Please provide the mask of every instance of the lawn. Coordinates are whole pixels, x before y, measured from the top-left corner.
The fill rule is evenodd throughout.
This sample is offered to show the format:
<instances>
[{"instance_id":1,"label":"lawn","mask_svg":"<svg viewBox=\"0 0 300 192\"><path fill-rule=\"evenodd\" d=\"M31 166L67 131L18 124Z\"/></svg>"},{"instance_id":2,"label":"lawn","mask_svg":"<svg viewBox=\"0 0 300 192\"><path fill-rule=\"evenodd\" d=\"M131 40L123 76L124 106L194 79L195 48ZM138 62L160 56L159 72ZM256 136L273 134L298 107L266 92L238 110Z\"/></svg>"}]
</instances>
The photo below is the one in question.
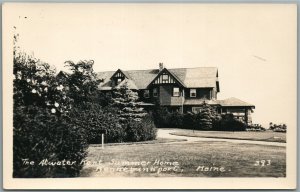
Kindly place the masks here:
<instances>
[{"instance_id":1,"label":"lawn","mask_svg":"<svg viewBox=\"0 0 300 192\"><path fill-rule=\"evenodd\" d=\"M175 135L184 136L196 137L213 138L231 139L250 140L262 141L275 142L281 142L285 143L286 141L286 133L274 132L269 130L261 132L241 132L221 131L198 131L188 130L182 129L182 130L171 133L171 134Z\"/></svg>"},{"instance_id":2,"label":"lawn","mask_svg":"<svg viewBox=\"0 0 300 192\"><path fill-rule=\"evenodd\" d=\"M81 172L81 177L102 177L106 176L111 177L117 176L148 177L152 176L157 177L183 176L192 177L285 177L286 162L285 147L257 145L253 144L239 144L227 142L197 142L195 143L178 142L174 143L139 144L129 145L122 145L108 146L103 149L99 146L94 145L88 148L88 156L83 164L85 164Z\"/></svg>"}]
</instances>

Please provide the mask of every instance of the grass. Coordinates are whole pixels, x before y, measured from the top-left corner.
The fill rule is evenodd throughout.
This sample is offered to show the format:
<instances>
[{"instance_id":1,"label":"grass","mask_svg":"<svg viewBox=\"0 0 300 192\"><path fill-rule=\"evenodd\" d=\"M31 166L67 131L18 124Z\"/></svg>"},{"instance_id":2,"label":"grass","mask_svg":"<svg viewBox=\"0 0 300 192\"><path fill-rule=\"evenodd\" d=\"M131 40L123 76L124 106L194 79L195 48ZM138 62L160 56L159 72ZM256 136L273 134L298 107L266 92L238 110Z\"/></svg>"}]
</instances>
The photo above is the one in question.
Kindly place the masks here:
<instances>
[{"instance_id":1,"label":"grass","mask_svg":"<svg viewBox=\"0 0 300 192\"><path fill-rule=\"evenodd\" d=\"M248 140L250 140L273 142L279 142L286 143L286 133L276 132L275 132L269 130L262 132L240 132L220 131L198 131L188 130L183 129L170 134L176 135L183 136L197 137L212 138L233 139Z\"/></svg>"},{"instance_id":2,"label":"grass","mask_svg":"<svg viewBox=\"0 0 300 192\"><path fill-rule=\"evenodd\" d=\"M211 142L181 143L159 143L143 145L138 144L130 145L122 145L108 146L102 150L101 147L90 146L88 150L88 155L86 163L81 172L81 177L113 177L118 176L141 177L171 177L175 176L194 177L285 177L286 162L285 147L248 144L238 144L227 142ZM265 161L270 160L270 165L263 165L256 166L257 161ZM204 167L201 166L210 167L218 167L213 171L203 171ZM156 165L154 161L167 162L165 165ZM225 171L221 172L220 166Z\"/></svg>"},{"instance_id":3,"label":"grass","mask_svg":"<svg viewBox=\"0 0 300 192\"><path fill-rule=\"evenodd\" d=\"M150 144L167 143L177 142L188 141L185 139L177 139L161 138L156 138L158 139L153 140L137 142L133 142L119 143L105 143L105 146L113 146L124 145L128 145L145 144ZM101 147L101 144L92 144L89 146L94 147Z\"/></svg>"}]
</instances>

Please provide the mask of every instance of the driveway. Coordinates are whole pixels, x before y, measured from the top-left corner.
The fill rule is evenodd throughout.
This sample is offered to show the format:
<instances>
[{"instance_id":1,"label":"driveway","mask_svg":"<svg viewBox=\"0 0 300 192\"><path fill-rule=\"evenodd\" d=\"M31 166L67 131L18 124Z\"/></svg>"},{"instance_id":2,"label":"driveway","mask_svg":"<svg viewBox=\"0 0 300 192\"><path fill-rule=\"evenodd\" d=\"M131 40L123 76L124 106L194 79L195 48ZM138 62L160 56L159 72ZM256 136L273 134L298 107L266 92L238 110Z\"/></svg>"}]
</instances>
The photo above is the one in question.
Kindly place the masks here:
<instances>
[{"instance_id":1,"label":"driveway","mask_svg":"<svg viewBox=\"0 0 300 192\"><path fill-rule=\"evenodd\" d=\"M183 139L187 141L180 141L181 143L184 142L189 143L193 142L208 141L219 141L237 143L242 143L251 144L264 145L277 146L281 146L285 147L286 145L286 143L273 142L259 141L248 140L230 139L211 138L196 137L182 136L173 135L170 133L173 133L180 130L181 129L158 129L157 136L158 138L175 139Z\"/></svg>"}]
</instances>

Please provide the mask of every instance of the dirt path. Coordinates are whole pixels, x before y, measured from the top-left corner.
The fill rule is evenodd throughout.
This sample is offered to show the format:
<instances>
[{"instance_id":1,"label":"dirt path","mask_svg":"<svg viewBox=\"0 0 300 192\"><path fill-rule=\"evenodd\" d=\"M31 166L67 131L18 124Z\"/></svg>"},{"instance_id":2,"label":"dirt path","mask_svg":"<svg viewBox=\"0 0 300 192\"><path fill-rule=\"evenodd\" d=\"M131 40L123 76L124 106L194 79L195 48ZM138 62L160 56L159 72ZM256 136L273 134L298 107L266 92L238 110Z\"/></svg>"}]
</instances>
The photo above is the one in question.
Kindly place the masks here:
<instances>
[{"instance_id":1,"label":"dirt path","mask_svg":"<svg viewBox=\"0 0 300 192\"><path fill-rule=\"evenodd\" d=\"M253 144L262 145L281 146L285 147L286 145L286 143L273 142L257 141L249 140L229 139L212 138L196 137L181 136L173 135L169 134L180 130L181 129L158 129L157 136L157 137L161 138L176 139L184 139L187 141L181 141L181 143L184 142L188 142L188 143L192 142L205 141L222 141L236 143L240 143Z\"/></svg>"}]
</instances>

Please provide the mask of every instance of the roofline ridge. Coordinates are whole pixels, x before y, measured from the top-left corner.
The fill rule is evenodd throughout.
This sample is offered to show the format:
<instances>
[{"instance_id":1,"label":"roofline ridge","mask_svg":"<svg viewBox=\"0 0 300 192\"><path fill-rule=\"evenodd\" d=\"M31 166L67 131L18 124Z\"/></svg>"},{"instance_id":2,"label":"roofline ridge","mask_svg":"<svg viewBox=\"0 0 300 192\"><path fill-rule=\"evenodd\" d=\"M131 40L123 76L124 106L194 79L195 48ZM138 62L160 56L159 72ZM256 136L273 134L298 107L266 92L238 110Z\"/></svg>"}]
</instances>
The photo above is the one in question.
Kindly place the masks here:
<instances>
[{"instance_id":1,"label":"roofline ridge","mask_svg":"<svg viewBox=\"0 0 300 192\"><path fill-rule=\"evenodd\" d=\"M136 69L128 70L124 70L120 68L117 69L117 70L103 71L98 71L101 72L115 72L118 70L126 71L142 71L155 70L159 70L158 68L144 69ZM183 67L179 68L181 67L177 68L171 68L163 67L169 70L176 69L188 69L203 68L214 68L218 69L218 67L209 67L206 66L202 67L193 67L185 68Z\"/></svg>"}]
</instances>

